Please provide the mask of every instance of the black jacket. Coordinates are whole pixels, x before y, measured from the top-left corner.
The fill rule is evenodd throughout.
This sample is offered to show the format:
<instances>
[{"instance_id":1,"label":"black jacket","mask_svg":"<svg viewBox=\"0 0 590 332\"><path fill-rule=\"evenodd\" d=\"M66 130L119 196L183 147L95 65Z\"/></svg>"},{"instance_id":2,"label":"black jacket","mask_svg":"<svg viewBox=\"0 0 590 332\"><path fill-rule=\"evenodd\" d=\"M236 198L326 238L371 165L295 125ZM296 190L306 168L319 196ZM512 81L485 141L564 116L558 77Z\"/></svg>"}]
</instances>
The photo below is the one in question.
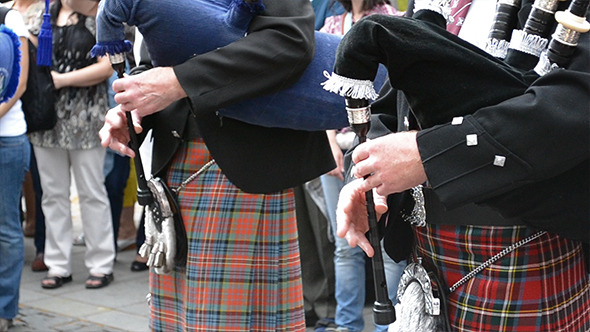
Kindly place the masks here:
<instances>
[{"instance_id":1,"label":"black jacket","mask_svg":"<svg viewBox=\"0 0 590 332\"><path fill-rule=\"evenodd\" d=\"M523 224L587 242L590 238L590 168L589 164L590 146L590 33L582 34L568 70L555 71L535 80L524 93L501 103L481 108L466 116L460 126L444 123L420 130L417 137L418 147L431 188L425 190L427 222L470 225L500 225ZM400 93L388 84L380 92L381 97L372 104L372 127L368 137L376 137L400 130L405 115L409 117L411 129L419 129L418 123L409 110ZM407 213L413 202L407 193L391 195L389 202L397 205L390 208L389 220L397 223L390 223L385 231L385 247L394 259L402 259L408 252L400 243L407 240L409 230L406 223L400 222L400 211ZM478 146L468 146L465 142L467 134L478 134ZM496 155L507 157L503 167L492 165ZM532 1L526 3L518 17L525 20Z\"/></svg>"},{"instance_id":2,"label":"black jacket","mask_svg":"<svg viewBox=\"0 0 590 332\"><path fill-rule=\"evenodd\" d=\"M464 118L462 126L440 125L419 132L417 140L421 156L430 184L441 202L449 209L475 202L492 207L508 218L516 217L532 227L548 230L572 239L579 239L587 242L590 238L590 74L590 33L582 34L568 69L553 71L534 81L523 94L493 106L482 108ZM475 147L464 144L466 134L477 134L479 144ZM507 157L503 167L493 166L495 156Z\"/></svg>"}]
</instances>

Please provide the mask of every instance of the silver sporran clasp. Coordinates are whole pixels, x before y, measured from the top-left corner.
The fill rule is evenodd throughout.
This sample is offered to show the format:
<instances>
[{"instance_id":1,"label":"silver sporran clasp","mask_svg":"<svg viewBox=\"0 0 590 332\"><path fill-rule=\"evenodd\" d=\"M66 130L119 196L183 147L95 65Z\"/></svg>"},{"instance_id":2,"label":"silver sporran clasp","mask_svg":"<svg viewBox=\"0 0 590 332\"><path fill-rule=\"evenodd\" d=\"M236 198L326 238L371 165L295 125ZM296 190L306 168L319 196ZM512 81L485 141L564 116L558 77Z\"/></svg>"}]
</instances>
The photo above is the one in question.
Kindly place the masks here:
<instances>
[{"instance_id":1,"label":"silver sporran clasp","mask_svg":"<svg viewBox=\"0 0 590 332\"><path fill-rule=\"evenodd\" d=\"M152 178L146 182L154 198L154 202L146 207L145 214L145 234L146 238L138 253L143 257L148 259L146 264L159 274L168 274L175 268L176 242L176 234L174 224L174 214L165 190L163 182L160 178Z\"/></svg>"}]
</instances>

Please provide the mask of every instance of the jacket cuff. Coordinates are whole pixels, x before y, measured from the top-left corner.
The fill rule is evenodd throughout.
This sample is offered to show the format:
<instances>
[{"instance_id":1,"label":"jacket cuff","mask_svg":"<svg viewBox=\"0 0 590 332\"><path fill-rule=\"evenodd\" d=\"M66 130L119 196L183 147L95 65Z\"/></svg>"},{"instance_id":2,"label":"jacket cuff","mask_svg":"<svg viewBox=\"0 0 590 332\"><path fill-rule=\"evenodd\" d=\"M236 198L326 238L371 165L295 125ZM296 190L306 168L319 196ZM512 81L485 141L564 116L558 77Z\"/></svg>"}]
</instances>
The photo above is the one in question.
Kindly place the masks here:
<instances>
[{"instance_id":1,"label":"jacket cuff","mask_svg":"<svg viewBox=\"0 0 590 332\"><path fill-rule=\"evenodd\" d=\"M146 71L154 67L151 65L147 65L143 64L132 68L129 72L129 75L136 75Z\"/></svg>"},{"instance_id":2,"label":"jacket cuff","mask_svg":"<svg viewBox=\"0 0 590 332\"><path fill-rule=\"evenodd\" d=\"M521 182L531 170L531 166L493 138L471 115L455 118L452 123L436 126L418 132L417 139L418 147L428 179L430 185L448 210L471 202L479 202L507 191L522 184Z\"/></svg>"}]
</instances>

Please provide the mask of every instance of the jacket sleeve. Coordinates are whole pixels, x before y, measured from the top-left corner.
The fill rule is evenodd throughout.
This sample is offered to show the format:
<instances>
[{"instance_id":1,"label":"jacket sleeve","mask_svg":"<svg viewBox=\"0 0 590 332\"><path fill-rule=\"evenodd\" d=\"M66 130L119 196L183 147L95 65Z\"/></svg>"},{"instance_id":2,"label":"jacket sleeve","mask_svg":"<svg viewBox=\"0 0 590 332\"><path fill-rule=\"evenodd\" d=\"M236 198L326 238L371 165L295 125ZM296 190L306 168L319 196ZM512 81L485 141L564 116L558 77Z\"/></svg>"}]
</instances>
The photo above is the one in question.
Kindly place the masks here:
<instances>
[{"instance_id":1,"label":"jacket sleeve","mask_svg":"<svg viewBox=\"0 0 590 332\"><path fill-rule=\"evenodd\" d=\"M312 59L315 51L314 28L314 13L309 0L264 0L265 11L252 20L248 34L244 37L226 46L204 54L198 55L174 67L175 74L188 97L194 112L210 112L246 99L276 92L296 82Z\"/></svg>"},{"instance_id":2,"label":"jacket sleeve","mask_svg":"<svg viewBox=\"0 0 590 332\"><path fill-rule=\"evenodd\" d=\"M584 34L580 39L579 44L568 70L557 69L534 81L524 94L492 106L483 108L464 118L461 124L446 124L433 127L419 132L417 139L420 152L430 185L448 209L471 202L479 202L524 186L557 177L586 162L590 151L590 69L589 34Z\"/></svg>"}]
</instances>

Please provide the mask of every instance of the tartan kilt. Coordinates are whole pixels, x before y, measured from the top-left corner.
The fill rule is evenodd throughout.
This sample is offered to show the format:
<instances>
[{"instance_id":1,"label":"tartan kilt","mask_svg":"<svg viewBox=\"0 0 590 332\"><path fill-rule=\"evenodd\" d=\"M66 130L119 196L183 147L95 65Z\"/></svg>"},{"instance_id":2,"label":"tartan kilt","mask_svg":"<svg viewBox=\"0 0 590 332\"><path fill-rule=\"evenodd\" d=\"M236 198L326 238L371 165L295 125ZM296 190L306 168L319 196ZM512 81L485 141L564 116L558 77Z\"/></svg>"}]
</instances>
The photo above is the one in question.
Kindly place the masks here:
<instances>
[{"instance_id":1,"label":"tartan kilt","mask_svg":"<svg viewBox=\"0 0 590 332\"><path fill-rule=\"evenodd\" d=\"M179 192L179 202L188 240L188 255L186 269L178 268L169 275L150 273L151 307L150 327L156 331L305 331L300 261L293 190L288 190L272 194L251 194L241 191L224 176L214 162L210 167ZM198 170L212 158L201 139L186 143L177 153L168 174L168 184L172 189Z\"/></svg>"},{"instance_id":2,"label":"tartan kilt","mask_svg":"<svg viewBox=\"0 0 590 332\"><path fill-rule=\"evenodd\" d=\"M510 253L483 270L449 295L448 311L452 328L457 331L536 331L590 331L590 291L587 270L581 244L558 236L547 233ZM417 240L417 254L436 267L449 287L478 266L505 248L536 232L523 226L460 226L427 224L427 227L414 227Z\"/></svg>"}]
</instances>

